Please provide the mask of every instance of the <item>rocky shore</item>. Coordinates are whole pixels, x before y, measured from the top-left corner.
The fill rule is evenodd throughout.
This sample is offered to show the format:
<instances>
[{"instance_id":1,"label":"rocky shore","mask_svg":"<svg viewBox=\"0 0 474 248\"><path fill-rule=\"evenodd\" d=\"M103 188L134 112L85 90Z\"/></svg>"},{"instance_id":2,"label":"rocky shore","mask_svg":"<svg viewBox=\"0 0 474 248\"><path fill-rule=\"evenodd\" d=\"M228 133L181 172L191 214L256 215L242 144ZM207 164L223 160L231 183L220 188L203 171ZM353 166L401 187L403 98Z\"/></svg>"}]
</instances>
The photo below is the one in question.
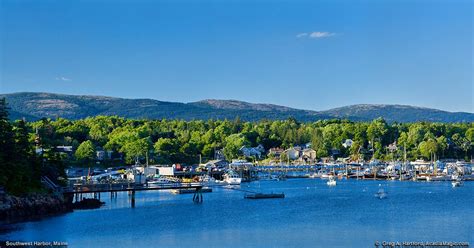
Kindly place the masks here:
<instances>
[{"instance_id":1,"label":"rocky shore","mask_svg":"<svg viewBox=\"0 0 474 248\"><path fill-rule=\"evenodd\" d=\"M32 194L22 197L13 196L6 194L0 194L0 221L21 221L62 213L68 212L72 211L72 204L59 195L47 194Z\"/></svg>"}]
</instances>

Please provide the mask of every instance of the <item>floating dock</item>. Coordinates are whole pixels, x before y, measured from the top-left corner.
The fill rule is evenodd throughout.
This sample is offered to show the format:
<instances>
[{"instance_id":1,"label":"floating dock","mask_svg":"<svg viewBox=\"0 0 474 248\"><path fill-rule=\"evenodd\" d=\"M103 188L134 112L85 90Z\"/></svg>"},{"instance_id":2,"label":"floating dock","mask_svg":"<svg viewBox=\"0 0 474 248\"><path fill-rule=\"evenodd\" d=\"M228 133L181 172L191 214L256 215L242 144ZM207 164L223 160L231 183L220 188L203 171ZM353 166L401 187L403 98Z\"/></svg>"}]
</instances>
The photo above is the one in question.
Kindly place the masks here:
<instances>
[{"instance_id":1,"label":"floating dock","mask_svg":"<svg viewBox=\"0 0 474 248\"><path fill-rule=\"evenodd\" d=\"M243 197L247 199L262 199L279 198L284 198L285 196L285 194L283 193L253 193L251 194L247 194Z\"/></svg>"},{"instance_id":2,"label":"floating dock","mask_svg":"<svg viewBox=\"0 0 474 248\"><path fill-rule=\"evenodd\" d=\"M176 189L172 190L172 193L177 194L191 194L196 193L196 189L192 188L188 188L190 189ZM199 190L202 193L208 193L212 192L212 188L203 188Z\"/></svg>"}]
</instances>

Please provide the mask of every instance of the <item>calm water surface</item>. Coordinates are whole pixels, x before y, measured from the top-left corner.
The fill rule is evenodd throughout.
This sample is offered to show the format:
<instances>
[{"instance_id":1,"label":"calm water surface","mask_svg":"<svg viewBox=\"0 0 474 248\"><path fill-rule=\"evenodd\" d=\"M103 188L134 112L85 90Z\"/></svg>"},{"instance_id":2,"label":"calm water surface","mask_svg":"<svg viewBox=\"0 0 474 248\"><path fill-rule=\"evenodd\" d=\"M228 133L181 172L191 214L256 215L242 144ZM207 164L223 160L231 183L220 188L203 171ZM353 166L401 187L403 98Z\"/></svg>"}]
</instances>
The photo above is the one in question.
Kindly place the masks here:
<instances>
[{"instance_id":1,"label":"calm water surface","mask_svg":"<svg viewBox=\"0 0 474 248\"><path fill-rule=\"evenodd\" d=\"M339 181L336 187L329 188L324 181L317 179L294 179L285 181L265 181L242 184L239 189L269 192L284 192L287 198L281 199L247 200L243 198L244 192L222 188L214 188L214 192L204 194L204 204L193 204L191 195L175 195L165 191L137 192L136 208L131 209L127 193L119 193L118 198L111 200L103 194L101 199L107 202L103 208L94 210L79 210L72 213L31 222L6 225L0 235L0 240L43 241L67 241L70 247L141 247L145 246L162 247L373 247L374 241L447 241L468 242L473 246L474 182L465 182L464 187L452 188L450 182L436 182L424 183L418 182L343 180ZM381 200L374 197L380 183L388 194L388 198Z\"/></svg>"}]
</instances>

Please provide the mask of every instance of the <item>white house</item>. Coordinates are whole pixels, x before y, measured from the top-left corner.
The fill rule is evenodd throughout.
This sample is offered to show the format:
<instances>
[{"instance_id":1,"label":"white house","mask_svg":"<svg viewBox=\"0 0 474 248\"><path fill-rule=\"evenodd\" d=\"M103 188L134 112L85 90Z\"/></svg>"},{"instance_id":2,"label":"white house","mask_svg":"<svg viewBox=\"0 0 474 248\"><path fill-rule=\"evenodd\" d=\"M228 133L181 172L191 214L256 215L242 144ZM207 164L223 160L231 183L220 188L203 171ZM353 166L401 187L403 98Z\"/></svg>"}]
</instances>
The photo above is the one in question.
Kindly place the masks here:
<instances>
[{"instance_id":1,"label":"white house","mask_svg":"<svg viewBox=\"0 0 474 248\"><path fill-rule=\"evenodd\" d=\"M287 154L288 158L292 160L295 160L299 158L300 157L301 149L300 147L292 147L294 148L290 148L284 151L285 154Z\"/></svg>"},{"instance_id":2,"label":"white house","mask_svg":"<svg viewBox=\"0 0 474 248\"><path fill-rule=\"evenodd\" d=\"M240 152L245 156L248 157L252 157L254 156L260 158L262 153L266 152L265 151L264 146L260 144L256 147L247 147L243 146L240 148Z\"/></svg>"}]
</instances>

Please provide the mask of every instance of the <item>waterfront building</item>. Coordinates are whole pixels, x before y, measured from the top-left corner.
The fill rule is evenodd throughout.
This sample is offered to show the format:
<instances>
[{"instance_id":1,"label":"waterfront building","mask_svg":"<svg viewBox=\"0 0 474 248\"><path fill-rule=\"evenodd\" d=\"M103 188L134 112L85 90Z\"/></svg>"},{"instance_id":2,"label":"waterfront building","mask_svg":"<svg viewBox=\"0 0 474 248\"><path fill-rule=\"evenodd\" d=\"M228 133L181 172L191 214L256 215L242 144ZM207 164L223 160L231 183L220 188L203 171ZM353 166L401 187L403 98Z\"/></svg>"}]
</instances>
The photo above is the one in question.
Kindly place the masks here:
<instances>
[{"instance_id":1,"label":"waterfront building","mask_svg":"<svg viewBox=\"0 0 474 248\"><path fill-rule=\"evenodd\" d=\"M243 146L240 148L240 152L246 157L255 157L260 158L263 152L264 153L265 151L264 146L260 144L256 147L249 147Z\"/></svg>"},{"instance_id":2,"label":"waterfront building","mask_svg":"<svg viewBox=\"0 0 474 248\"><path fill-rule=\"evenodd\" d=\"M284 151L283 149L279 148L270 148L268 152L267 156L275 158L279 158L280 156Z\"/></svg>"}]
</instances>

